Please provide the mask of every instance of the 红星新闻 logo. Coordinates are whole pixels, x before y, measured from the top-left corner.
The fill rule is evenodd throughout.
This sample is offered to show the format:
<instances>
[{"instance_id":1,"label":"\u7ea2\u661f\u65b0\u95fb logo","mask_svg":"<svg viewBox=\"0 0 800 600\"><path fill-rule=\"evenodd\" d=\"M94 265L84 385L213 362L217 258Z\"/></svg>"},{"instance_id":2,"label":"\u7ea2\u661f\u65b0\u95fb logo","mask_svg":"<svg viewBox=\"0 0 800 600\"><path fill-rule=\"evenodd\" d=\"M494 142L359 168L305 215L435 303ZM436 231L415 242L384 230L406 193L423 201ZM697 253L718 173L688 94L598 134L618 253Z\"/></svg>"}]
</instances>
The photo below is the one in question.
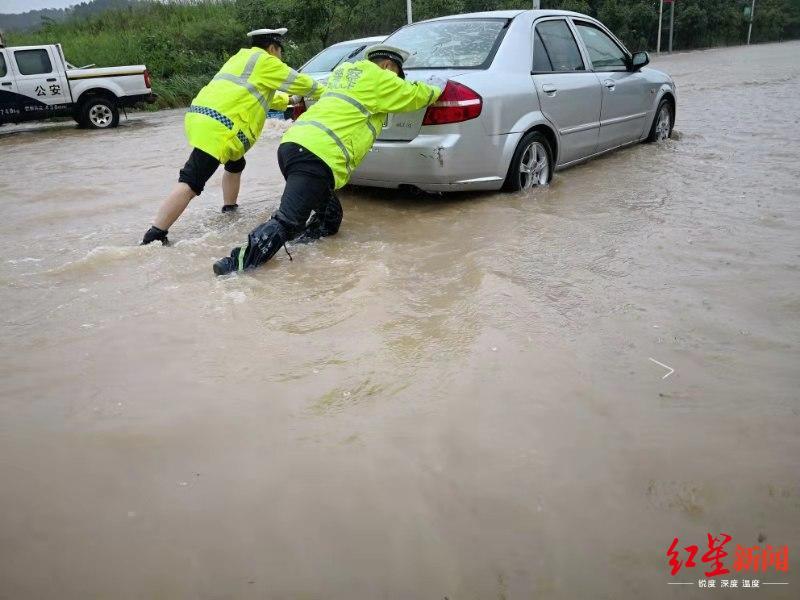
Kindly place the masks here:
<instances>
[{"instance_id":1,"label":"\u7ea2\u661f\u65b0\u95fb logo","mask_svg":"<svg viewBox=\"0 0 800 600\"><path fill-rule=\"evenodd\" d=\"M666 553L670 574L674 578L685 570L697 568L699 563L705 578L696 581L668 582L672 585L696 585L703 588L736 588L758 588L765 585L789 585L786 581L764 581L764 577L769 578L771 572L773 578L779 579L776 574L789 572L789 550L787 545L776 547L769 545L743 546L739 544L728 546L733 537L725 533L720 533L717 537L708 532L706 547L702 548L697 545L681 545L678 537L674 538ZM730 557L727 547L734 548L734 556ZM739 580L739 576L749 577ZM716 577L726 577L717 581ZM733 572L737 578L730 577Z\"/></svg>"}]
</instances>

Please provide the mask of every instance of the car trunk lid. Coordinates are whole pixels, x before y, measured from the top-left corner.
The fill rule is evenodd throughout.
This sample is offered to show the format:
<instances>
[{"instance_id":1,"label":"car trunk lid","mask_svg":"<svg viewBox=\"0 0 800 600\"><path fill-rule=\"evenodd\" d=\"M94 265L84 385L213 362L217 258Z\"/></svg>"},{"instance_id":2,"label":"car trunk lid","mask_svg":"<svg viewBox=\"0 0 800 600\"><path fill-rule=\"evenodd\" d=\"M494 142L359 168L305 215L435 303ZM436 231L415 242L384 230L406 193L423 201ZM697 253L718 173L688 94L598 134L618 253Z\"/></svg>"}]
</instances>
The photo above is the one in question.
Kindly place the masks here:
<instances>
[{"instance_id":1,"label":"car trunk lid","mask_svg":"<svg viewBox=\"0 0 800 600\"><path fill-rule=\"evenodd\" d=\"M408 113L396 113L387 115L384 121L384 127L377 140L384 141L411 141L419 135L427 108ZM406 71L407 81L418 81L438 86L444 85L445 81L464 74L465 70L461 69L415 69Z\"/></svg>"}]
</instances>

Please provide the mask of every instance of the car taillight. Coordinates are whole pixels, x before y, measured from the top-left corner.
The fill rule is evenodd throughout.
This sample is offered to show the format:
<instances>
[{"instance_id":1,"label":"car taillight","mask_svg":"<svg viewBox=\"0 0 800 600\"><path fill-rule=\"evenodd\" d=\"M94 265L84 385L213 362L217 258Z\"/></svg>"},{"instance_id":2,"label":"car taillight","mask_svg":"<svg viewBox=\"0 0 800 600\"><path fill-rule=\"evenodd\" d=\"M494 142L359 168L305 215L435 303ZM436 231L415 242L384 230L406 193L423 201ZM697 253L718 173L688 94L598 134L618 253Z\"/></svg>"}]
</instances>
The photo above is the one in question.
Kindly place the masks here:
<instances>
[{"instance_id":1,"label":"car taillight","mask_svg":"<svg viewBox=\"0 0 800 600\"><path fill-rule=\"evenodd\" d=\"M481 114L483 102L481 96L467 86L453 81L448 81L439 99L427 109L422 125L435 125L457 123L476 118Z\"/></svg>"},{"instance_id":2,"label":"car taillight","mask_svg":"<svg viewBox=\"0 0 800 600\"><path fill-rule=\"evenodd\" d=\"M150 75L149 70L146 69L144 72L144 83L146 88L151 88L151 79Z\"/></svg>"},{"instance_id":3,"label":"car taillight","mask_svg":"<svg viewBox=\"0 0 800 600\"><path fill-rule=\"evenodd\" d=\"M299 102L299 103L295 104L293 108L292 119L297 120L307 109L304 99Z\"/></svg>"}]
</instances>

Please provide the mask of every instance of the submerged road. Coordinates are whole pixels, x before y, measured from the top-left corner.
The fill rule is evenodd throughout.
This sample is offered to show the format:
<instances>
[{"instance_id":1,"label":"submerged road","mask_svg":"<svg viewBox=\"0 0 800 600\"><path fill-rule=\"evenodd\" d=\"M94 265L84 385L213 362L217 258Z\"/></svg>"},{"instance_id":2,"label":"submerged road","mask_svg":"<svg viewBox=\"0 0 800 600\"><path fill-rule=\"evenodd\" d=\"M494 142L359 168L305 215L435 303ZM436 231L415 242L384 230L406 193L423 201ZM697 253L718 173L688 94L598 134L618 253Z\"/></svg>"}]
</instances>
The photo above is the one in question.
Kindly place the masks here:
<instances>
[{"instance_id":1,"label":"submerged road","mask_svg":"<svg viewBox=\"0 0 800 600\"><path fill-rule=\"evenodd\" d=\"M707 533L732 535L723 564L732 570L737 546L789 545L790 570L716 576L790 584L736 592L752 598L797 598L800 585L800 369L800 191L800 42L679 54L654 60L675 77L679 91L677 138L661 146L637 146L558 174L550 187L527 195L475 194L430 199L362 189L342 193L345 216L339 236L297 250L250 275L215 279L210 267L276 207L283 186L274 155L281 132L274 123L248 157L238 216L220 215L219 173L171 231L174 248L135 246L187 155L180 111L135 115L115 131L85 132L65 123L0 129L0 309L0 598L245 598L540 599L705 598ZM696 566L671 577L667 551L674 538L701 547Z\"/></svg>"}]
</instances>

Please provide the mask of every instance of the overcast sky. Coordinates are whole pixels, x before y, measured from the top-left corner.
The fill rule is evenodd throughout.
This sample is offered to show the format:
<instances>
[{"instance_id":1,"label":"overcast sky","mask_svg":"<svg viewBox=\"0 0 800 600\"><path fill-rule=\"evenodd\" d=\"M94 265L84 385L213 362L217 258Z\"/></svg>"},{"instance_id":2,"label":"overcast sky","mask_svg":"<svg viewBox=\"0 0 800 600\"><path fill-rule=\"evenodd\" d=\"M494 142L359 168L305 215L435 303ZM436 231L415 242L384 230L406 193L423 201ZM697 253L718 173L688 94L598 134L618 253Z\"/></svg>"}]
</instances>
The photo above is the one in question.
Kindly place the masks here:
<instances>
[{"instance_id":1,"label":"overcast sky","mask_svg":"<svg viewBox=\"0 0 800 600\"><path fill-rule=\"evenodd\" d=\"M82 0L0 0L0 13L19 13L37 9L48 8L64 8L78 3Z\"/></svg>"}]
</instances>

